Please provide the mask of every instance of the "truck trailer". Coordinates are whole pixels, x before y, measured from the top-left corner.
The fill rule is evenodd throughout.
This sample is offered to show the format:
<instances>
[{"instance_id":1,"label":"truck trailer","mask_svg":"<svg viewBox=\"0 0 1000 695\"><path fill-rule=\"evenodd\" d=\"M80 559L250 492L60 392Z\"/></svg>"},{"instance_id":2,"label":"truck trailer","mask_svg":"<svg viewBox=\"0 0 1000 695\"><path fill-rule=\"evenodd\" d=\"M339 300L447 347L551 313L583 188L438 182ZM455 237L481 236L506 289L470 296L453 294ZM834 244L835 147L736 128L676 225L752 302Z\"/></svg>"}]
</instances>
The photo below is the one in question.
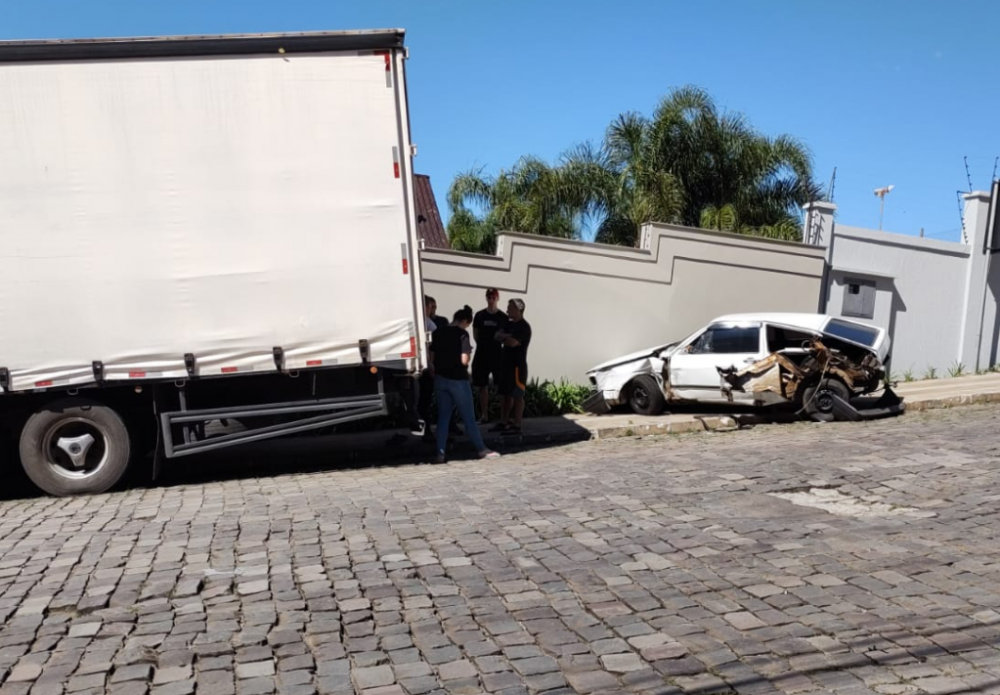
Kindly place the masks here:
<instances>
[{"instance_id":1,"label":"truck trailer","mask_svg":"<svg viewBox=\"0 0 1000 695\"><path fill-rule=\"evenodd\" d=\"M52 495L100 493L117 485L131 465L147 461L152 475L175 458L387 414L387 394L424 367L424 323L406 86L404 31L376 31L1 42L0 50L0 428L32 482Z\"/></svg>"}]
</instances>

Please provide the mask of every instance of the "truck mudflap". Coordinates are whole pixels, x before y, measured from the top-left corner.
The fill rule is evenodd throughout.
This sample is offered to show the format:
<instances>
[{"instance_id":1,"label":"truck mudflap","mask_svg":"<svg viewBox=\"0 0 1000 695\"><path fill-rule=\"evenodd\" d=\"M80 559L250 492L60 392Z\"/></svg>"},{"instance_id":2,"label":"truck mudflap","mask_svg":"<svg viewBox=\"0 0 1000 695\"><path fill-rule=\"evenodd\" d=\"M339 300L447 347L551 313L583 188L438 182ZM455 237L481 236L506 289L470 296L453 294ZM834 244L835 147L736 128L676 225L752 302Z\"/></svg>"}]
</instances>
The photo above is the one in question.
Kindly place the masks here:
<instances>
[{"instance_id":1,"label":"truck mudflap","mask_svg":"<svg viewBox=\"0 0 1000 695\"><path fill-rule=\"evenodd\" d=\"M888 385L878 398L870 397L860 397L849 400L845 400L832 393L833 404L833 413L837 421L860 421L880 419L900 415L905 412L905 402ZM801 417L810 418L804 409L799 411Z\"/></svg>"}]
</instances>

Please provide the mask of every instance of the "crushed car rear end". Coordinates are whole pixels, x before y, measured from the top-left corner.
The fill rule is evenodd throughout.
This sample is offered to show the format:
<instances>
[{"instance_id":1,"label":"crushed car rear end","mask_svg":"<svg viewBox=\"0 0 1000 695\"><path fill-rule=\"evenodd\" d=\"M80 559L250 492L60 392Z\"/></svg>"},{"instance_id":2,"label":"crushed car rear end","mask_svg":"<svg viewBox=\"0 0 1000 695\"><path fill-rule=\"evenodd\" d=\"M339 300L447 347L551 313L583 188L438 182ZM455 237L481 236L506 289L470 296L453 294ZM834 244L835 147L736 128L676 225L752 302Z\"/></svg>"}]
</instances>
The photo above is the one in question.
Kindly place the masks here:
<instances>
[{"instance_id":1,"label":"crushed car rear end","mask_svg":"<svg viewBox=\"0 0 1000 695\"><path fill-rule=\"evenodd\" d=\"M788 325L781 328L812 334L799 348L776 351L743 369L719 369L723 390L731 399L733 390L752 394L759 405L796 404L802 413L818 421L866 419L902 413L905 407L885 381L891 345L889 337L884 329L839 318L830 318L820 330ZM859 397L876 392L881 388L884 394L874 404L853 404Z\"/></svg>"}]
</instances>

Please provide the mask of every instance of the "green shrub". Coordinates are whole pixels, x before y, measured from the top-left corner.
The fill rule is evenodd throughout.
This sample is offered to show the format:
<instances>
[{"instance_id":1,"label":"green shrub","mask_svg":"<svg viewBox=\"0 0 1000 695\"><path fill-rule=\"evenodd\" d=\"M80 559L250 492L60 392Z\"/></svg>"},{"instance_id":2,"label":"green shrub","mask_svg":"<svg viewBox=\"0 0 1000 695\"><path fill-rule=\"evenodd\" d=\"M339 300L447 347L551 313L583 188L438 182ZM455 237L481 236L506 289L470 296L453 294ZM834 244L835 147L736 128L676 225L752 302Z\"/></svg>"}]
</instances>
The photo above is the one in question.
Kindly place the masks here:
<instances>
[{"instance_id":1,"label":"green shrub","mask_svg":"<svg viewBox=\"0 0 1000 695\"><path fill-rule=\"evenodd\" d=\"M590 387L573 384L562 378L558 384L548 381L540 383L536 380L532 380L527 386L525 400L525 417L544 417L583 413L583 402L589 397L591 391Z\"/></svg>"},{"instance_id":2,"label":"green shrub","mask_svg":"<svg viewBox=\"0 0 1000 695\"><path fill-rule=\"evenodd\" d=\"M526 385L524 418L550 417L583 412L583 404L592 392L591 387L574 384L564 379L557 383L548 380L541 382L533 378ZM490 387L489 411L490 421L498 421L501 413L501 398L495 388ZM478 393L474 393L477 414L479 410Z\"/></svg>"}]
</instances>

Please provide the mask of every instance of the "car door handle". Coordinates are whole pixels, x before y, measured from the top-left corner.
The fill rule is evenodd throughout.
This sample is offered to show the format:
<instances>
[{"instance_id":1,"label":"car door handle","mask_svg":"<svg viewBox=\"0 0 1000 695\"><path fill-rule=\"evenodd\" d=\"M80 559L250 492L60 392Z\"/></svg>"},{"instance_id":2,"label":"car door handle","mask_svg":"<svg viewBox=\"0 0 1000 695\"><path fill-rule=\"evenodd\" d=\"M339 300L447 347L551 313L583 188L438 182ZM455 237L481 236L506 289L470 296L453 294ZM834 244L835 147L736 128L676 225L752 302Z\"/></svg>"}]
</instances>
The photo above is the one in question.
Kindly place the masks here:
<instances>
[{"instance_id":1,"label":"car door handle","mask_svg":"<svg viewBox=\"0 0 1000 695\"><path fill-rule=\"evenodd\" d=\"M752 357L748 357L742 361L746 364L752 364L756 362L758 358Z\"/></svg>"}]
</instances>

